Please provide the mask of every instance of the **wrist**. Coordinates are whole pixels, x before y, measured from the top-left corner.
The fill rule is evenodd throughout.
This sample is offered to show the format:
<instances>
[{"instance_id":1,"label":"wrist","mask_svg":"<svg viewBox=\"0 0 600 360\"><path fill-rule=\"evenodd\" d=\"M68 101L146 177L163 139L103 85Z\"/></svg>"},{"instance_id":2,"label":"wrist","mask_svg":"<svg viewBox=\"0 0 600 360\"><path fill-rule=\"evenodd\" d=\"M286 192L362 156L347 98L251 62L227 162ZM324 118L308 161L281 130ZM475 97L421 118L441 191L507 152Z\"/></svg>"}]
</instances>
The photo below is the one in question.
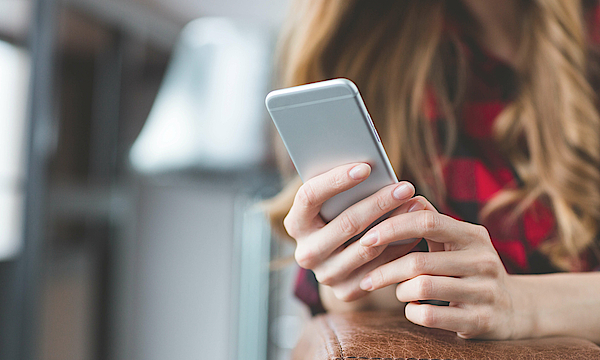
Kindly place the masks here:
<instances>
[{"instance_id":1,"label":"wrist","mask_svg":"<svg viewBox=\"0 0 600 360\"><path fill-rule=\"evenodd\" d=\"M538 308L536 303L535 288L535 283L531 282L529 276L521 275L508 275L508 285L512 303L512 310L511 339L518 339L537 338L543 336L540 332Z\"/></svg>"}]
</instances>

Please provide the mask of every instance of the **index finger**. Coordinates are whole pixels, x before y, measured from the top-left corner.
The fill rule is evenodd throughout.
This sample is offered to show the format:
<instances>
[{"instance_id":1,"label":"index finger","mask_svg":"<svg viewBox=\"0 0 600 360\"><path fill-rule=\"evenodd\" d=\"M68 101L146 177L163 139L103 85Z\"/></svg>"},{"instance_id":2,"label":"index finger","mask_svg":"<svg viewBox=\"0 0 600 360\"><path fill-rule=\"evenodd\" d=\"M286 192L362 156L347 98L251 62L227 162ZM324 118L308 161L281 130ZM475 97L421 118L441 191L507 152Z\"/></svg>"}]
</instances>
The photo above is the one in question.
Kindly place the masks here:
<instances>
[{"instance_id":1,"label":"index finger","mask_svg":"<svg viewBox=\"0 0 600 360\"><path fill-rule=\"evenodd\" d=\"M341 165L340 166L320 175L314 177L304 183L297 192L292 206L288 215L300 224L308 224L313 223L313 219L317 216L323 203L330 198L351 188L357 185L368 177L371 171L371 167L365 163Z\"/></svg>"},{"instance_id":2,"label":"index finger","mask_svg":"<svg viewBox=\"0 0 600 360\"><path fill-rule=\"evenodd\" d=\"M463 247L471 243L472 239L480 235L478 226L464 222L456 220L448 216L429 210L420 211L402 214L390 218L379 224L369 231L365 236L372 232L376 235L377 241L369 245L374 246L384 245L398 240L414 238L424 238L430 241L442 244L446 243L450 243L459 247Z\"/></svg>"},{"instance_id":3,"label":"index finger","mask_svg":"<svg viewBox=\"0 0 600 360\"><path fill-rule=\"evenodd\" d=\"M437 209L424 197L422 196L415 196L413 199L419 202L424 205L424 210L429 210L438 213ZM436 241L431 241L426 239L429 249L429 251L435 252L444 250L444 246L442 243L434 242ZM399 209L393 213L390 217L392 217L396 215L404 213L405 212L398 211L401 209Z\"/></svg>"}]
</instances>

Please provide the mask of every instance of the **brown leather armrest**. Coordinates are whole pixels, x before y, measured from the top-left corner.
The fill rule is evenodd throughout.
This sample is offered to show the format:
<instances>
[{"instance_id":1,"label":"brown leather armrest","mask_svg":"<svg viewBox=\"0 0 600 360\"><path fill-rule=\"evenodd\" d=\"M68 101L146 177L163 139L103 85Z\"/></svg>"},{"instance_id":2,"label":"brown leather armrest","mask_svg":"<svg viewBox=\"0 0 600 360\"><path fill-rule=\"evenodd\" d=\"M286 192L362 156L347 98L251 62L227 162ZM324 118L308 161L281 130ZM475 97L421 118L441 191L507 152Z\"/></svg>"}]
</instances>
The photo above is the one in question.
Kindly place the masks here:
<instances>
[{"instance_id":1,"label":"brown leather armrest","mask_svg":"<svg viewBox=\"0 0 600 360\"><path fill-rule=\"evenodd\" d=\"M422 327L408 322L402 313L378 312L363 312L361 313L331 314L317 316L310 321L293 353L293 360L307 359L324 360L368 359L373 360L438 359L600 359L600 347L587 340L565 337L515 341L477 341L458 338L455 333Z\"/></svg>"}]
</instances>

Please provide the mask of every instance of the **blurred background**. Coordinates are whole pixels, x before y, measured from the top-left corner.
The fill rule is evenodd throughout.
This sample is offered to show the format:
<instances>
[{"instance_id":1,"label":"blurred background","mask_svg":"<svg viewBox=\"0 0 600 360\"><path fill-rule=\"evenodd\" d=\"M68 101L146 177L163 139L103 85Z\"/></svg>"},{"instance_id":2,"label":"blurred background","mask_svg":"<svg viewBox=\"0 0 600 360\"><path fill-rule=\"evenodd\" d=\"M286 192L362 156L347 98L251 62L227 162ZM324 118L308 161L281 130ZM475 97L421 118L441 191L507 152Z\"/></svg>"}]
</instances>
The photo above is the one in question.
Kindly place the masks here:
<instances>
[{"instance_id":1,"label":"blurred background","mask_svg":"<svg viewBox=\"0 0 600 360\"><path fill-rule=\"evenodd\" d=\"M273 238L258 204L279 191L281 184L272 149L270 121L264 107L264 95L274 87L273 52L277 35L285 17L290 0L0 0L0 359L249 359L285 359L294 345L308 313L292 296L294 266L281 261L293 253L293 246Z\"/></svg>"}]
</instances>

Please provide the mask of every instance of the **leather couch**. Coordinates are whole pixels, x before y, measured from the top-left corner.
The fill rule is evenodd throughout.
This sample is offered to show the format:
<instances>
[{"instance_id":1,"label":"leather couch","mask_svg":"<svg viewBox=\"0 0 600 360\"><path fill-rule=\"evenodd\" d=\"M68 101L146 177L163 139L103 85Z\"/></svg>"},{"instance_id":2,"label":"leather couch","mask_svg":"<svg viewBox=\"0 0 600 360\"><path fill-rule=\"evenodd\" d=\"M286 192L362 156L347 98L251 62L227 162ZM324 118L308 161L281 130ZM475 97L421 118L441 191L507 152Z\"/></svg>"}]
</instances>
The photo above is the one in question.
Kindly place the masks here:
<instances>
[{"instance_id":1,"label":"leather couch","mask_svg":"<svg viewBox=\"0 0 600 360\"><path fill-rule=\"evenodd\" d=\"M600 347L589 341L581 339L564 337L513 341L481 341L461 339L451 332L418 326L407 321L402 313L382 312L358 312L354 313L320 315L312 319L304 330L303 334L292 355L292 359L297 360L313 359L318 360L381 360L488 359L600 359Z\"/></svg>"}]
</instances>

